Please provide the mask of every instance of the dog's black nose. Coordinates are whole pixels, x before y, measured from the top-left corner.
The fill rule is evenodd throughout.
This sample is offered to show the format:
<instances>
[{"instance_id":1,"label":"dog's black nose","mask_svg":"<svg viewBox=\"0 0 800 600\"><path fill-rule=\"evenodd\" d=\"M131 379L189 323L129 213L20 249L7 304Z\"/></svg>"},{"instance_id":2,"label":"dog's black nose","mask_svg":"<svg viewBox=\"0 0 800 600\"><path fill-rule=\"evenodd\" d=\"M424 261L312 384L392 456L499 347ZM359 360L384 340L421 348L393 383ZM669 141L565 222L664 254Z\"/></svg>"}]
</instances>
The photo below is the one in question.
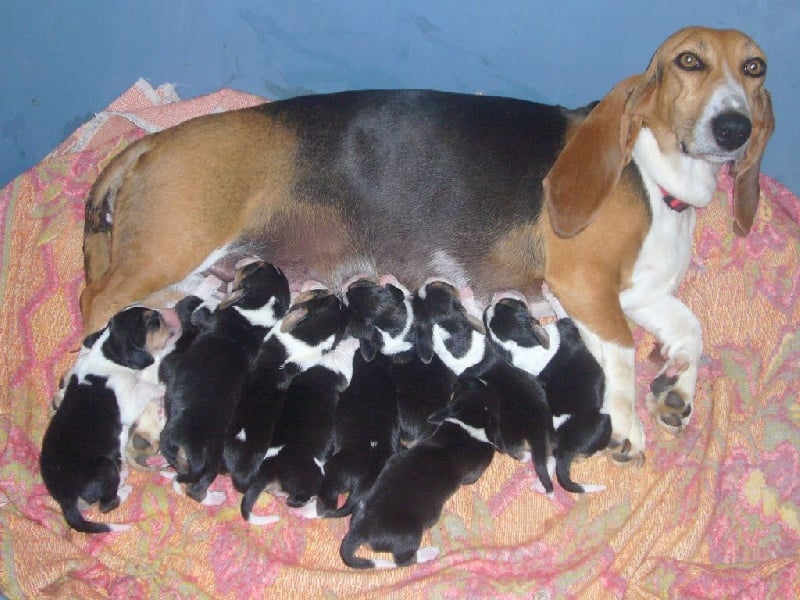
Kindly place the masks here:
<instances>
[{"instance_id":1,"label":"dog's black nose","mask_svg":"<svg viewBox=\"0 0 800 600\"><path fill-rule=\"evenodd\" d=\"M717 143L722 149L730 151L734 150L742 146L750 137L752 126L750 119L746 116L738 112L733 111L729 111L720 114L713 119L711 124L712 132Z\"/></svg>"}]
</instances>

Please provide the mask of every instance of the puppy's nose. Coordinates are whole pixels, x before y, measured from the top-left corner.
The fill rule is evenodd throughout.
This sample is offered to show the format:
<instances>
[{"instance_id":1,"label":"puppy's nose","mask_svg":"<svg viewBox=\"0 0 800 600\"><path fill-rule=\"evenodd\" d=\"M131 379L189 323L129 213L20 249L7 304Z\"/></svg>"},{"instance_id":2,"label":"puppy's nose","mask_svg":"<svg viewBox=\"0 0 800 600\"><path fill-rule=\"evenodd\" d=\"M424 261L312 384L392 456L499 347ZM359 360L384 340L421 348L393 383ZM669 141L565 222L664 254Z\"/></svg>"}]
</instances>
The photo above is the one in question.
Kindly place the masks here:
<instances>
[{"instance_id":1,"label":"puppy's nose","mask_svg":"<svg viewBox=\"0 0 800 600\"><path fill-rule=\"evenodd\" d=\"M719 147L725 150L730 151L740 148L750 137L752 126L750 119L746 116L738 112L732 111L729 111L718 114L712 121L711 126L714 137Z\"/></svg>"}]
</instances>

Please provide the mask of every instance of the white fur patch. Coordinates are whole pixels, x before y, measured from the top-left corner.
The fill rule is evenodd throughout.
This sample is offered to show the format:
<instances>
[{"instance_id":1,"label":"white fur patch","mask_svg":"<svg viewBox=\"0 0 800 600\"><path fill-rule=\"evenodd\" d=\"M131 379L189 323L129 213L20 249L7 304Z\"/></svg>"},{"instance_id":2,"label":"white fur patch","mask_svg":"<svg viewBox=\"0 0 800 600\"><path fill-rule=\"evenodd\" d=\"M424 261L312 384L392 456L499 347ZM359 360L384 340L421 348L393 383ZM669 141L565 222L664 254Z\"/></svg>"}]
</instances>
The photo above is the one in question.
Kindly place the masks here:
<instances>
[{"instance_id":1,"label":"white fur patch","mask_svg":"<svg viewBox=\"0 0 800 600\"><path fill-rule=\"evenodd\" d=\"M467 424L457 418L451 417L444 420L457 425L469 434L472 438L484 443L492 444L491 443L487 436L484 428L477 428Z\"/></svg>"},{"instance_id":2,"label":"white fur patch","mask_svg":"<svg viewBox=\"0 0 800 600\"><path fill-rule=\"evenodd\" d=\"M556 323L552 322L543 327L549 335L550 341L549 348L546 349L542 346L524 347L512 340L500 340L490 328L490 334L495 342L502 348L510 353L513 365L535 376L539 375L549 363L558 351L560 344L560 335Z\"/></svg>"},{"instance_id":3,"label":"white fur patch","mask_svg":"<svg viewBox=\"0 0 800 600\"><path fill-rule=\"evenodd\" d=\"M236 434L235 439L242 442L246 442L247 440L246 430L243 428Z\"/></svg>"},{"instance_id":4,"label":"white fur patch","mask_svg":"<svg viewBox=\"0 0 800 600\"><path fill-rule=\"evenodd\" d=\"M437 324L433 326L432 336L434 352L451 371L457 375L459 375L469 368L477 364L483 359L485 352L485 336L474 330L471 331L471 343L470 348L464 356L459 358L453 356L446 347L445 342L452 336L449 332Z\"/></svg>"},{"instance_id":5,"label":"white fur patch","mask_svg":"<svg viewBox=\"0 0 800 600\"><path fill-rule=\"evenodd\" d=\"M260 326L266 328L272 328L279 320L275 312L275 305L277 300L273 295L265 306L255 309L245 309L234 305L233 308L241 315L253 326Z\"/></svg>"},{"instance_id":6,"label":"white fur patch","mask_svg":"<svg viewBox=\"0 0 800 600\"><path fill-rule=\"evenodd\" d=\"M248 517L247 522L252 525L261 527L262 526L270 525L280 520L278 516L272 515L259 516L251 513Z\"/></svg>"},{"instance_id":7,"label":"white fur patch","mask_svg":"<svg viewBox=\"0 0 800 600\"><path fill-rule=\"evenodd\" d=\"M264 460L277 456L281 451L284 447L284 444L280 446L270 447L265 454L264 459Z\"/></svg>"}]
</instances>

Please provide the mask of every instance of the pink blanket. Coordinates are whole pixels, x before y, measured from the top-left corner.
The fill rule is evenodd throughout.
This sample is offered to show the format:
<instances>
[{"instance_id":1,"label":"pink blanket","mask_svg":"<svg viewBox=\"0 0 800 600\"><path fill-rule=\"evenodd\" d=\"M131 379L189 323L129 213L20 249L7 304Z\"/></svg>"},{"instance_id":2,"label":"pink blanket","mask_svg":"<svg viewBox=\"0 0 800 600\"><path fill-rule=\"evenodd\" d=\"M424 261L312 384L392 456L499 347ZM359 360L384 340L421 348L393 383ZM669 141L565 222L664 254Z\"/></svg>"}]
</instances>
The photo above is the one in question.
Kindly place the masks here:
<instances>
[{"instance_id":1,"label":"pink blanket","mask_svg":"<svg viewBox=\"0 0 800 600\"><path fill-rule=\"evenodd\" d=\"M306 520L290 512L282 501L263 495L256 511L280 516L278 523L260 529L243 522L238 513L238 496L223 476L211 488L228 493L223 506L208 509L174 493L169 483L152 473L134 472L129 480L135 491L121 507L106 517L92 511L92 518L133 525L127 532L90 536L69 530L41 481L38 464L41 439L49 418L49 401L61 373L72 363L81 332L77 300L83 282L81 254L83 203L100 167L135 138L196 115L255 104L263 99L229 90L181 102L168 86L156 90L139 81L102 113L79 130L38 165L0 190L0 339L6 357L0 362L0 589L10 597L189 597L238 598L261 597L426 597L459 598L645 597L796 598L800 583L798 560L800 544L800 279L798 198L772 179L762 176L763 197L752 233L744 240L731 234L731 179L724 173L712 204L699 213L693 262L679 293L703 323L705 349L692 424L680 438L664 434L640 408L648 436L647 461L642 468L617 468L601 455L574 466L575 480L606 483L607 491L580 497L557 490L554 500L531 491L532 469L499 454L481 481L458 492L422 543L440 547L440 558L420 566L365 573L348 570L338 558L338 545L348 526L345 520ZM654 339L638 331L638 393L642 399L657 367L648 361Z\"/></svg>"}]
</instances>

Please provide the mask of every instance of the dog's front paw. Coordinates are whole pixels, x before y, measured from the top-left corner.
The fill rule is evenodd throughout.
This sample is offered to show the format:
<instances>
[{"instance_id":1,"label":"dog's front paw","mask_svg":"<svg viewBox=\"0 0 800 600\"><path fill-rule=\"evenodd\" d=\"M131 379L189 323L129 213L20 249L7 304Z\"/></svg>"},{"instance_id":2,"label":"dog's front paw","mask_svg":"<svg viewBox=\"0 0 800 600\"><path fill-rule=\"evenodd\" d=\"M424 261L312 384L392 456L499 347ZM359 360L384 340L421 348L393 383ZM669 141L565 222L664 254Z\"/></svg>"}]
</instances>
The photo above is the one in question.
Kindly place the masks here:
<instances>
[{"instance_id":1,"label":"dog's front paw","mask_svg":"<svg viewBox=\"0 0 800 600\"><path fill-rule=\"evenodd\" d=\"M650 392L646 399L646 406L658 425L670 433L679 434L688 424L692 414L692 401L696 380L696 368L686 361L682 360L674 360L668 362L657 377L650 383Z\"/></svg>"},{"instance_id":2,"label":"dog's front paw","mask_svg":"<svg viewBox=\"0 0 800 600\"><path fill-rule=\"evenodd\" d=\"M642 466L644 462L645 436L643 425L637 415L632 410L625 414L617 414L611 413L612 427L612 435L608 445L609 456L614 463L620 465L627 465Z\"/></svg>"}]
</instances>

